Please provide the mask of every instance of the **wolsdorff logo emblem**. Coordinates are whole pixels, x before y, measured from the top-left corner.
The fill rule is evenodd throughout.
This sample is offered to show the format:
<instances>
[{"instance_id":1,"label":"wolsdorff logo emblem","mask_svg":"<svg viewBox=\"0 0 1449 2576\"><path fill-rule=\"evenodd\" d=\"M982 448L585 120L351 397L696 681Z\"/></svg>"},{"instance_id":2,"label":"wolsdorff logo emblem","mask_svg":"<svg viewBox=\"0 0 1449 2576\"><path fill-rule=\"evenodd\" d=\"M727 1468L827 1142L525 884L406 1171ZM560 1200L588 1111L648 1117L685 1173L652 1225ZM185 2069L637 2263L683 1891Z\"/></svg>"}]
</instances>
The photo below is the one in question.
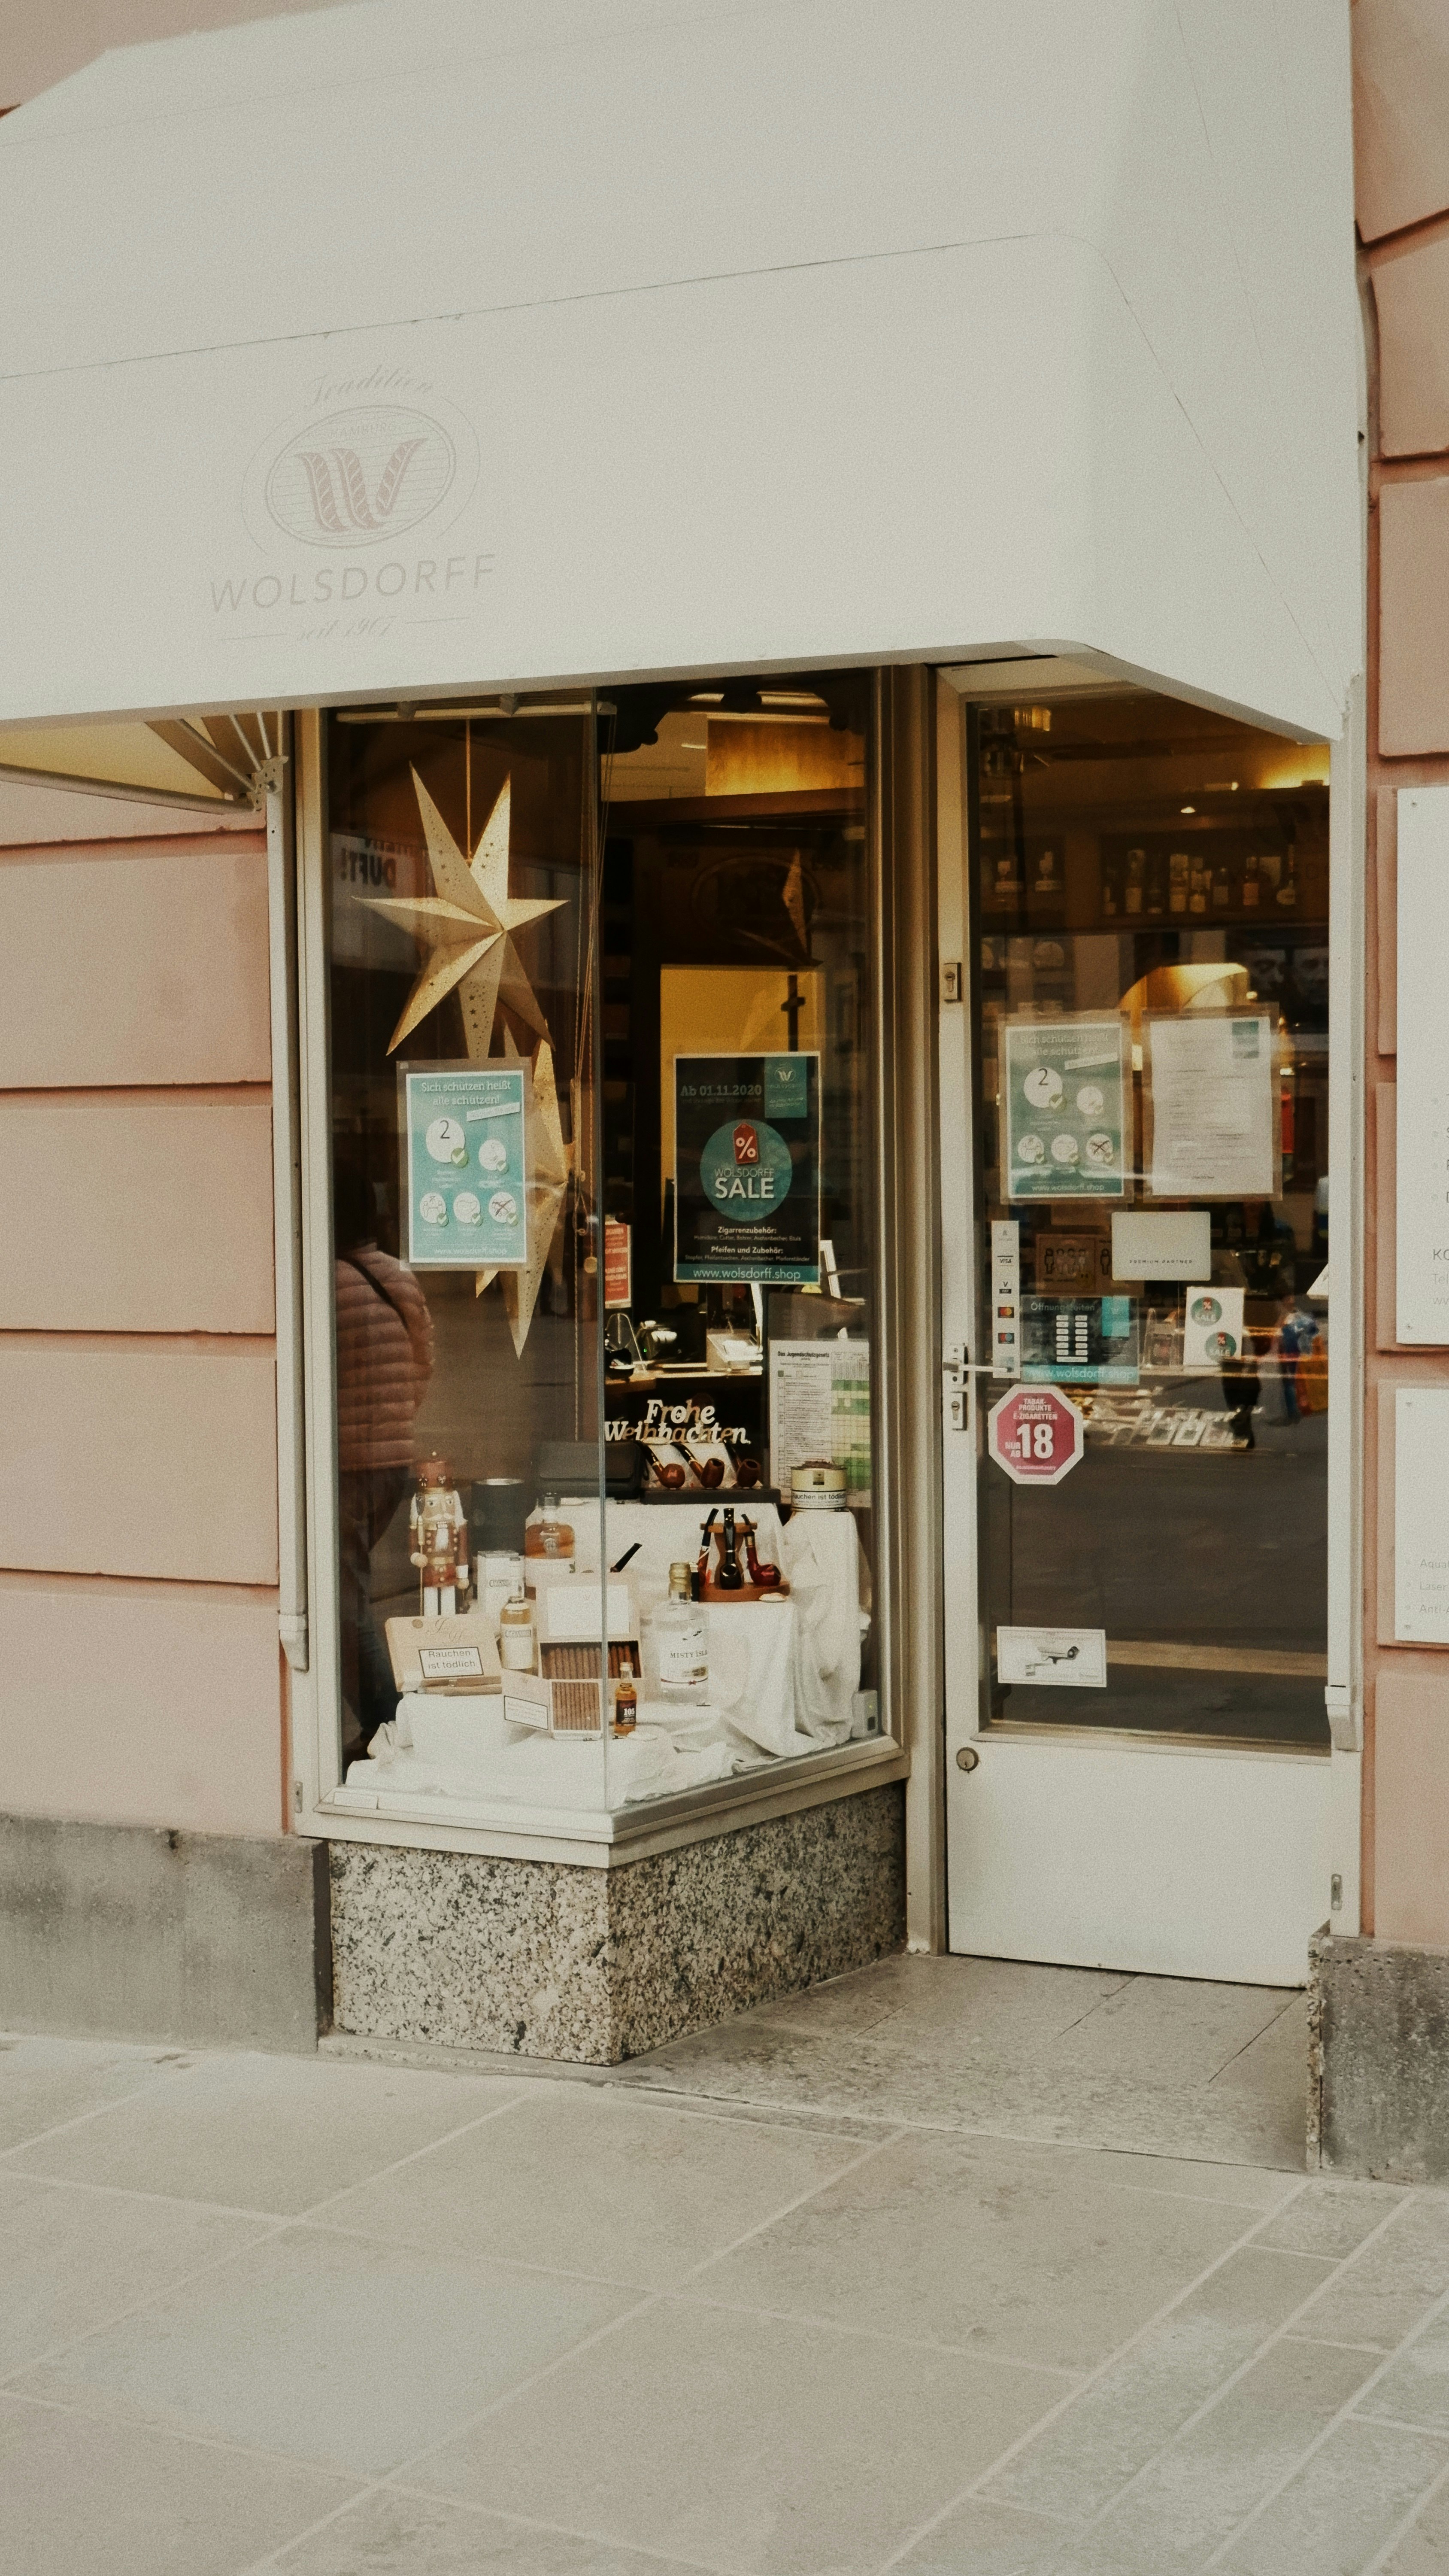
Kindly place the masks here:
<instances>
[{"instance_id":1,"label":"wolsdorff logo emblem","mask_svg":"<svg viewBox=\"0 0 1449 2576\"><path fill-rule=\"evenodd\" d=\"M447 496L458 466L453 440L434 417L404 406L378 405L335 413L296 432L274 459L266 475L263 498L270 517L286 535L309 544L352 549L397 538L427 519Z\"/></svg>"}]
</instances>

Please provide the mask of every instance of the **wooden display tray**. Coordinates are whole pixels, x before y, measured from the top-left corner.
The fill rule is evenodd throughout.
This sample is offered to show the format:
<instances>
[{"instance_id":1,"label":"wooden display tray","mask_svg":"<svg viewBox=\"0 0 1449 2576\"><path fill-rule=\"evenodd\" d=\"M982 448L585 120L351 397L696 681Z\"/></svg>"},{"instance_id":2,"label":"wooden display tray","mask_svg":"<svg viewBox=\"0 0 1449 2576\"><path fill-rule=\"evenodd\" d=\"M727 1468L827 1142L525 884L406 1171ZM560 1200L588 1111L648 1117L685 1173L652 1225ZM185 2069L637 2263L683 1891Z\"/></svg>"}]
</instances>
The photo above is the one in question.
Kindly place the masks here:
<instances>
[{"instance_id":1,"label":"wooden display tray","mask_svg":"<svg viewBox=\"0 0 1449 2576\"><path fill-rule=\"evenodd\" d=\"M717 1508L727 1501L735 1509L765 1504L779 1508L781 1497L779 1486L763 1485L751 1486L725 1485L705 1487L696 1482L676 1488L666 1488L655 1485L643 1486L638 1494L630 1499L649 1506L689 1506L711 1503Z\"/></svg>"},{"instance_id":2,"label":"wooden display tray","mask_svg":"<svg viewBox=\"0 0 1449 2576\"><path fill-rule=\"evenodd\" d=\"M790 1598L790 1587L786 1580L775 1586L758 1586L747 1583L730 1590L708 1582L701 1587L699 1597L704 1603L725 1605L760 1602L773 1599Z\"/></svg>"}]
</instances>

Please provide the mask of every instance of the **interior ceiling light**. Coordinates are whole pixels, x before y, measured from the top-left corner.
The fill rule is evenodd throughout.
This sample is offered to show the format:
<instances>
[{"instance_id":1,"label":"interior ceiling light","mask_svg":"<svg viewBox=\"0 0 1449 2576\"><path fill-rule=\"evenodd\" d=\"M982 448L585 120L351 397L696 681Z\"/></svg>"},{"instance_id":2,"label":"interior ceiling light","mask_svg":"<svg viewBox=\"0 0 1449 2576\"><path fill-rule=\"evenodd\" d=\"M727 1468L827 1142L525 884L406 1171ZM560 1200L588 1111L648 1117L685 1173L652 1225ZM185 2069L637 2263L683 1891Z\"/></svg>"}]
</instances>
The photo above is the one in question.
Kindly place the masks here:
<instances>
[{"instance_id":1,"label":"interior ceiling light","mask_svg":"<svg viewBox=\"0 0 1449 2576\"><path fill-rule=\"evenodd\" d=\"M1180 808L1181 815L1186 816L1191 816L1195 814L1196 808L1191 805L1185 805Z\"/></svg>"}]
</instances>

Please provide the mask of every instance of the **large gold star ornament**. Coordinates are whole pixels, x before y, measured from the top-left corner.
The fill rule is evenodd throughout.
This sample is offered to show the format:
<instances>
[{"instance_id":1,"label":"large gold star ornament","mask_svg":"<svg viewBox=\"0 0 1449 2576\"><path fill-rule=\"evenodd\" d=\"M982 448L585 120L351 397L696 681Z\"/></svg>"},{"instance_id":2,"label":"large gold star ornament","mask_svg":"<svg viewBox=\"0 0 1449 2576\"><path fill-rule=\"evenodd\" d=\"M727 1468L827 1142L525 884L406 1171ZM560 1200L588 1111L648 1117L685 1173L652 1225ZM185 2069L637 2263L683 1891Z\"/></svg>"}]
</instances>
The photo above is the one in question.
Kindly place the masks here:
<instances>
[{"instance_id":1,"label":"large gold star ornament","mask_svg":"<svg viewBox=\"0 0 1449 2576\"><path fill-rule=\"evenodd\" d=\"M459 847L415 769L412 773L436 892L434 896L356 898L366 906L415 930L429 951L388 1046L390 1054L454 988L459 992L468 1058L478 1064L488 1060L499 1001L545 1040L548 1029L514 946L515 931L562 906L563 899L526 901L511 898L508 891L511 800L511 780L505 778L470 862Z\"/></svg>"},{"instance_id":2,"label":"large gold star ornament","mask_svg":"<svg viewBox=\"0 0 1449 2576\"><path fill-rule=\"evenodd\" d=\"M525 1158L529 1256L526 1269L502 1271L504 1299L516 1352L520 1355L526 1342L548 1258L566 1198L573 1161L572 1150L563 1137L552 1048L546 1039L535 1048L525 1079ZM476 1274L475 1291L480 1296L499 1272L488 1268ZM523 1062L509 1032L505 1030L505 1058L511 1065Z\"/></svg>"}]
</instances>

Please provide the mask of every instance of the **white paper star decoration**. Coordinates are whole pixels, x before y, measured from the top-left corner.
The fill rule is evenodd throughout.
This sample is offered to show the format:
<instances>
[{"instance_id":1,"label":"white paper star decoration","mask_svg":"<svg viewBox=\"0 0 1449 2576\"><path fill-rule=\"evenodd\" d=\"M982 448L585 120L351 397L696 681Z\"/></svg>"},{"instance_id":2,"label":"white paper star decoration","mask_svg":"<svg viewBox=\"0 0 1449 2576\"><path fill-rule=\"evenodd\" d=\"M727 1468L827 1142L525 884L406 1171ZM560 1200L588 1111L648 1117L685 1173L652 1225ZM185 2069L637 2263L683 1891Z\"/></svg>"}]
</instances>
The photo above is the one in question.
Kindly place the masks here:
<instances>
[{"instance_id":1,"label":"white paper star decoration","mask_svg":"<svg viewBox=\"0 0 1449 2576\"><path fill-rule=\"evenodd\" d=\"M526 901L511 898L508 892L511 780L505 778L469 864L415 769L413 776L436 892L435 896L357 898L365 907L413 928L428 944L428 954L388 1046L390 1054L453 989L458 989L469 1058L479 1064L488 1059L499 1000L542 1038L548 1035L546 1023L515 949L513 932L561 906L563 899Z\"/></svg>"}]
</instances>

